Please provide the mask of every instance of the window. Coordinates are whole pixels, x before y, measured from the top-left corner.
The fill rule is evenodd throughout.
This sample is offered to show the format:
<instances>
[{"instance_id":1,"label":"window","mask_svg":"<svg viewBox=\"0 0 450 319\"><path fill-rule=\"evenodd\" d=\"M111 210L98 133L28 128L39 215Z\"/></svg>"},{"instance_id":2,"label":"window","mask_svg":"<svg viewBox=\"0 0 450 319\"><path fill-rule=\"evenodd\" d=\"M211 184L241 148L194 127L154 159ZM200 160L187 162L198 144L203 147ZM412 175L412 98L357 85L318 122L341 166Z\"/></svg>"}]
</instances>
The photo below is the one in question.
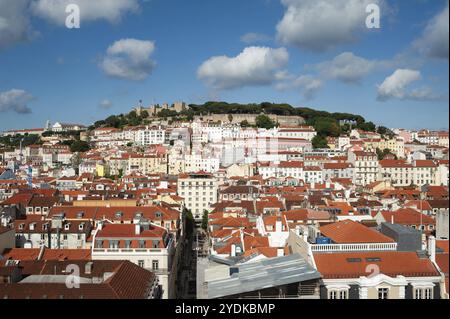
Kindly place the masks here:
<instances>
[{"instance_id":1,"label":"window","mask_svg":"<svg viewBox=\"0 0 450 319\"><path fill-rule=\"evenodd\" d=\"M431 288L415 288L414 291L414 299L432 299L433 297L433 289Z\"/></svg>"},{"instance_id":2,"label":"window","mask_svg":"<svg viewBox=\"0 0 450 319\"><path fill-rule=\"evenodd\" d=\"M378 299L388 299L389 291L389 289L387 288L379 288L378 291Z\"/></svg>"},{"instance_id":3,"label":"window","mask_svg":"<svg viewBox=\"0 0 450 319\"><path fill-rule=\"evenodd\" d=\"M159 269L159 261L157 260L152 260L152 270L156 271L157 270Z\"/></svg>"},{"instance_id":4,"label":"window","mask_svg":"<svg viewBox=\"0 0 450 319\"><path fill-rule=\"evenodd\" d=\"M349 297L349 293L348 289L330 289L332 290L328 290L328 299L348 299Z\"/></svg>"},{"instance_id":5,"label":"window","mask_svg":"<svg viewBox=\"0 0 450 319\"><path fill-rule=\"evenodd\" d=\"M340 291L339 292L339 299L348 299L348 290L342 290Z\"/></svg>"},{"instance_id":6,"label":"window","mask_svg":"<svg viewBox=\"0 0 450 319\"><path fill-rule=\"evenodd\" d=\"M145 260L138 260L138 266L142 268L144 268L144 264L145 266L144 261Z\"/></svg>"}]
</instances>

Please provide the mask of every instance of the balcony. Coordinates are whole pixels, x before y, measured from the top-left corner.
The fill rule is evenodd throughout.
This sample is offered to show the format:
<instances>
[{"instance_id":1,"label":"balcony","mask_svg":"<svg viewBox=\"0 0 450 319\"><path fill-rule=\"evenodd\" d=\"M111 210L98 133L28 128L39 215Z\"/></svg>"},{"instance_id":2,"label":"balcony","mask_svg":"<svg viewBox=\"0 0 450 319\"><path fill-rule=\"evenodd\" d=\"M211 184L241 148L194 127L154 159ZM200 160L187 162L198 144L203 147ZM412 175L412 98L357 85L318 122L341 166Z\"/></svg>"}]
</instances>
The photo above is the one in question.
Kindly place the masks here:
<instances>
[{"instance_id":1,"label":"balcony","mask_svg":"<svg viewBox=\"0 0 450 319\"><path fill-rule=\"evenodd\" d=\"M373 243L361 244L357 244L311 244L310 246L312 252L338 252L343 251L341 252L362 251L397 251L397 243Z\"/></svg>"},{"instance_id":2,"label":"balcony","mask_svg":"<svg viewBox=\"0 0 450 319\"><path fill-rule=\"evenodd\" d=\"M118 253L129 254L156 253L168 253L167 249L161 248L129 248L131 249L123 248L94 248L93 251L94 255L96 253Z\"/></svg>"}]
</instances>

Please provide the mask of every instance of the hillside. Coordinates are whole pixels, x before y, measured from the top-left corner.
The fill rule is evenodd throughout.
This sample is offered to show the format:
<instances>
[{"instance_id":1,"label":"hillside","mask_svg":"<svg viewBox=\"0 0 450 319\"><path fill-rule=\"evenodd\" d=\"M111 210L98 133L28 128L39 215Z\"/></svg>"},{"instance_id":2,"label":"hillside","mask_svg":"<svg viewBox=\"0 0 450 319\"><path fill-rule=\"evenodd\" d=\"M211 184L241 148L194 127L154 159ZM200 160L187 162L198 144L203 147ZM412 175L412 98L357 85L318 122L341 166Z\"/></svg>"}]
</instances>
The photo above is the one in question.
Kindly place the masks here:
<instances>
[{"instance_id":1,"label":"hillside","mask_svg":"<svg viewBox=\"0 0 450 319\"><path fill-rule=\"evenodd\" d=\"M163 109L157 113L157 117L165 119L176 120L192 120L194 116L212 114L262 114L260 123L265 123L260 127L267 127L274 126L278 123L268 123L267 118L264 118L264 114L271 114L289 116L300 116L304 118L307 124L313 126L317 132L318 136L314 144L318 146L326 146L325 138L329 136L336 137L342 134L348 133L352 127L366 131L377 131L376 125L359 115L347 113L332 113L325 111L321 111L303 107L296 108L286 103L281 104L265 102L258 104L244 104L221 102L214 102L210 101L203 104L190 104L188 109L179 113L173 110L167 109ZM151 123L151 119L145 111L138 116L134 110L127 114L115 115L110 116L104 120L95 122L91 129L105 126L120 128ZM386 131L386 128L380 126L379 130ZM248 123L241 123L245 125Z\"/></svg>"}]
</instances>

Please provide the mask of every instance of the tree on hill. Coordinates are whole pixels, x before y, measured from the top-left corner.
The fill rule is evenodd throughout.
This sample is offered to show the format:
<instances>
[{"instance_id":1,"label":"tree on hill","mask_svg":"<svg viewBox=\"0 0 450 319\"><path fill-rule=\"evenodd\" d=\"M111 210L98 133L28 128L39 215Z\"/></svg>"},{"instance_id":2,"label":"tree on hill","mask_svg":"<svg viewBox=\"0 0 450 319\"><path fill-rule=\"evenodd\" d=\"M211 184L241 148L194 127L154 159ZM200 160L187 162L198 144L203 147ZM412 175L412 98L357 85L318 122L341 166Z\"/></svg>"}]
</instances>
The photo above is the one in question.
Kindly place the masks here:
<instances>
[{"instance_id":1,"label":"tree on hill","mask_svg":"<svg viewBox=\"0 0 450 319\"><path fill-rule=\"evenodd\" d=\"M391 139L394 137L395 137L395 133L391 130L383 126L378 126L376 132L379 134L385 137L387 137Z\"/></svg>"},{"instance_id":2,"label":"tree on hill","mask_svg":"<svg viewBox=\"0 0 450 319\"><path fill-rule=\"evenodd\" d=\"M257 127L261 128L270 129L276 126L276 123L272 120L266 115L260 115L256 117L255 122Z\"/></svg>"},{"instance_id":3,"label":"tree on hill","mask_svg":"<svg viewBox=\"0 0 450 319\"><path fill-rule=\"evenodd\" d=\"M70 146L71 153L72 152L85 152L90 150L90 146L89 145L86 141L76 140Z\"/></svg>"},{"instance_id":4,"label":"tree on hill","mask_svg":"<svg viewBox=\"0 0 450 319\"><path fill-rule=\"evenodd\" d=\"M246 128L251 126L249 122L247 120L243 120L240 124L240 125L242 128Z\"/></svg>"},{"instance_id":5,"label":"tree on hill","mask_svg":"<svg viewBox=\"0 0 450 319\"><path fill-rule=\"evenodd\" d=\"M359 125L358 123L357 128L367 132L374 132L376 131L376 127L374 123L372 122L365 122L360 124Z\"/></svg>"},{"instance_id":6,"label":"tree on hill","mask_svg":"<svg viewBox=\"0 0 450 319\"><path fill-rule=\"evenodd\" d=\"M160 110L157 114L158 117L163 118L174 117L178 115L178 111L177 113L176 111L167 109Z\"/></svg>"},{"instance_id":7,"label":"tree on hill","mask_svg":"<svg viewBox=\"0 0 450 319\"><path fill-rule=\"evenodd\" d=\"M398 159L396 154L393 153L390 149L386 149L382 150L378 148L376 150L376 155L377 153L378 160L382 160L388 155L392 155L396 160Z\"/></svg>"},{"instance_id":8,"label":"tree on hill","mask_svg":"<svg viewBox=\"0 0 450 319\"><path fill-rule=\"evenodd\" d=\"M312 140L312 145L314 149L326 148L330 148L328 146L327 138L320 135L316 135Z\"/></svg>"},{"instance_id":9,"label":"tree on hill","mask_svg":"<svg viewBox=\"0 0 450 319\"><path fill-rule=\"evenodd\" d=\"M310 122L315 129L318 135L325 136L329 136L338 137L341 133L341 128L337 120L334 119L329 117L318 117L313 120L312 123Z\"/></svg>"}]
</instances>

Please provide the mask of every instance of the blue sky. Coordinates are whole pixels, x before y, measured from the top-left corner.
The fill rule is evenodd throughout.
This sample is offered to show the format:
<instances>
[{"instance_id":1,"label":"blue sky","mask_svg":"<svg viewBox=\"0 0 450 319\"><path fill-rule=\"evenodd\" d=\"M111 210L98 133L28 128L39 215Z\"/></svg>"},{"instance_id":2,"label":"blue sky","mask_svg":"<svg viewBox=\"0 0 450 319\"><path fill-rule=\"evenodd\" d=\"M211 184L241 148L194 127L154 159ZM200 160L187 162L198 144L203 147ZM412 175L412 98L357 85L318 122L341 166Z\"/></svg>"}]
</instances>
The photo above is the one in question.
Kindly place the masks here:
<instances>
[{"instance_id":1,"label":"blue sky","mask_svg":"<svg viewBox=\"0 0 450 319\"><path fill-rule=\"evenodd\" d=\"M321 110L358 113L378 124L390 127L448 129L448 0L402 0L398 1L370 0L149 0L101 0L103 8L84 0L60 1L79 4L81 11L81 29L69 29L64 26L65 12L47 6L48 0L0 0L0 130L43 126L47 120L90 124L109 115L128 112L141 98L145 104L180 101L200 103L210 100L223 100L231 102L286 102L296 106L307 106ZM378 3L381 9L381 29L365 29L366 3Z\"/></svg>"}]
</instances>

